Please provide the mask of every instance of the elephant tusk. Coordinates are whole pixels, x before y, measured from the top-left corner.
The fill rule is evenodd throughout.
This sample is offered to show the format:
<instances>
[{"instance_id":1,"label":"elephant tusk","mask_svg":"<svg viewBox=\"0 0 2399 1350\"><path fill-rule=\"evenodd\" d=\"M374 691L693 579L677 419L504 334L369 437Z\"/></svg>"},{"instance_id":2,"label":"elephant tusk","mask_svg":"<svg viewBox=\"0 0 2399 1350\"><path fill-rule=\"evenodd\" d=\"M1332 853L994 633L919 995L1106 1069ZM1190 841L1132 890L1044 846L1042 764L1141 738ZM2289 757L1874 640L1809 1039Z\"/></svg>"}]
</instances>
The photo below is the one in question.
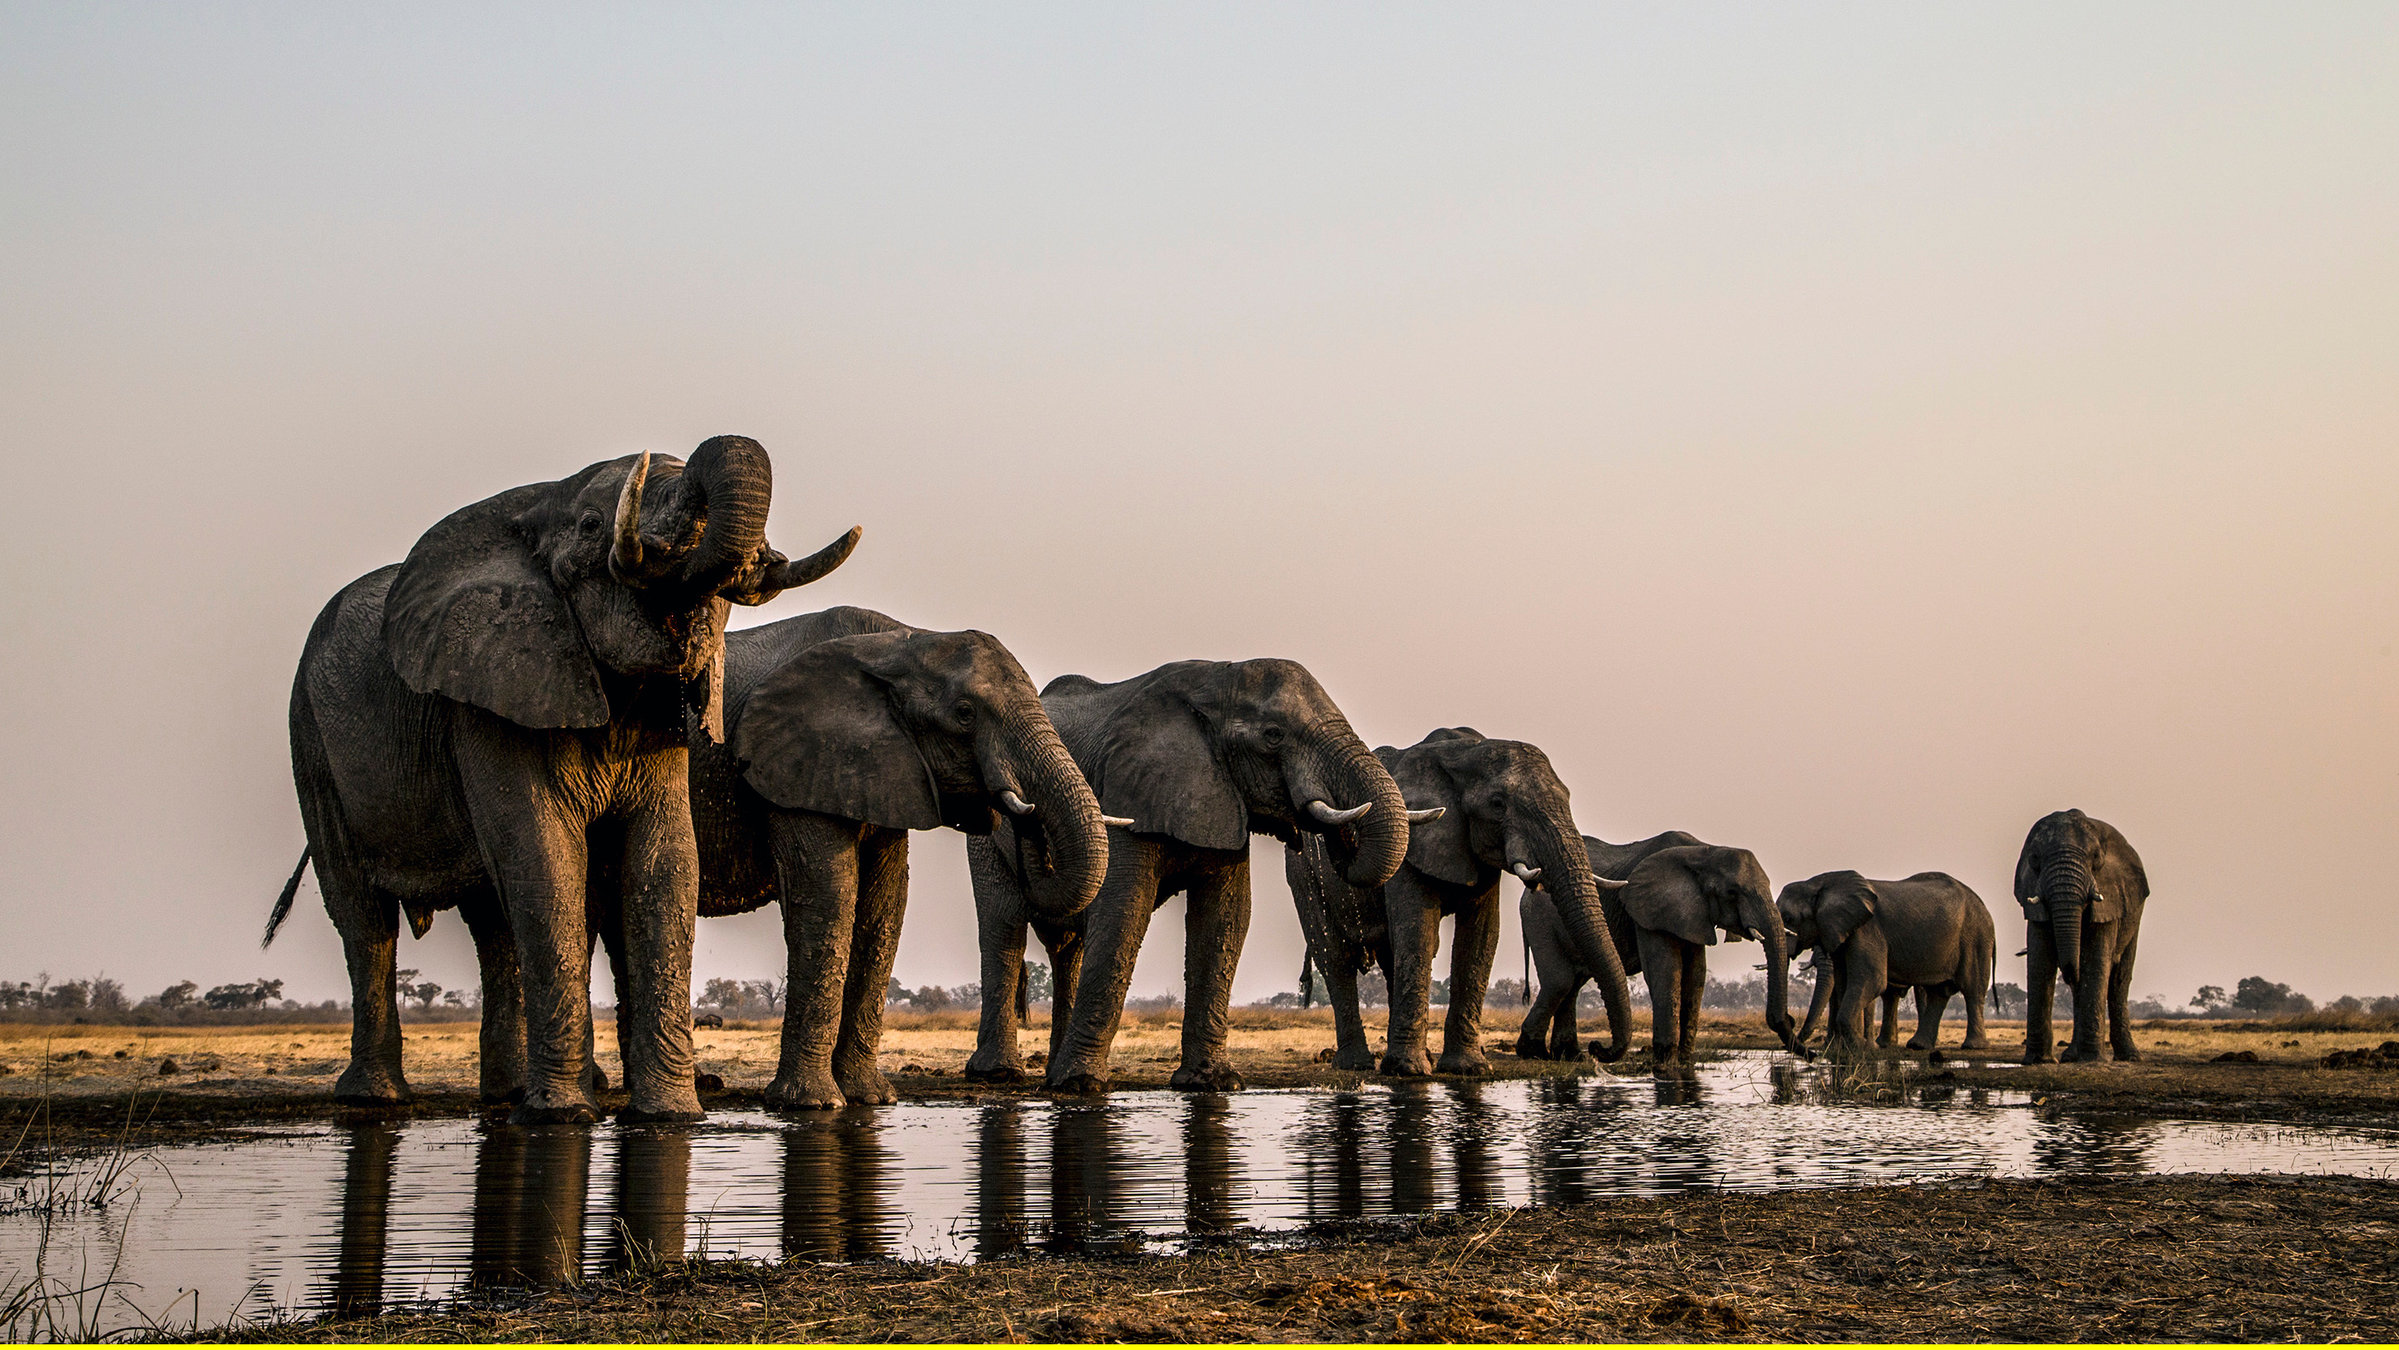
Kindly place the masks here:
<instances>
[{"instance_id":1,"label":"elephant tusk","mask_svg":"<svg viewBox=\"0 0 2399 1350\"><path fill-rule=\"evenodd\" d=\"M1308 810L1315 819L1326 825L1340 825L1354 821L1366 815L1373 808L1373 802L1369 801L1345 810L1337 810L1320 798L1308 802Z\"/></svg>"},{"instance_id":2,"label":"elephant tusk","mask_svg":"<svg viewBox=\"0 0 2399 1350\"><path fill-rule=\"evenodd\" d=\"M1412 809L1406 811L1407 822L1411 825L1436 821L1442 818L1446 813L1446 807L1437 806L1420 810Z\"/></svg>"},{"instance_id":3,"label":"elephant tusk","mask_svg":"<svg viewBox=\"0 0 2399 1350\"><path fill-rule=\"evenodd\" d=\"M1036 805L1025 800L1011 790L1004 790L998 795L1002 805L1011 815L1022 817L1033 815L1038 809Z\"/></svg>"},{"instance_id":4,"label":"elephant tusk","mask_svg":"<svg viewBox=\"0 0 2399 1350\"><path fill-rule=\"evenodd\" d=\"M1115 817L1103 814L1099 819L1104 826L1119 828L1131 828L1135 822L1129 818Z\"/></svg>"},{"instance_id":5,"label":"elephant tusk","mask_svg":"<svg viewBox=\"0 0 2399 1350\"><path fill-rule=\"evenodd\" d=\"M1509 870L1527 885L1534 885L1538 883L1543 874L1543 869L1531 866L1522 862L1509 863Z\"/></svg>"},{"instance_id":6,"label":"elephant tusk","mask_svg":"<svg viewBox=\"0 0 2399 1350\"><path fill-rule=\"evenodd\" d=\"M1603 890L1620 890L1629 886L1629 881L1606 878L1595 874L1592 879L1596 887Z\"/></svg>"},{"instance_id":7,"label":"elephant tusk","mask_svg":"<svg viewBox=\"0 0 2399 1350\"><path fill-rule=\"evenodd\" d=\"M610 570L620 581L637 575L643 567L645 548L639 527L642 501L651 459L649 452L644 451L622 486L615 513L613 541L610 556Z\"/></svg>"},{"instance_id":8,"label":"elephant tusk","mask_svg":"<svg viewBox=\"0 0 2399 1350\"><path fill-rule=\"evenodd\" d=\"M851 554L862 536L862 527L854 526L841 537L805 558L778 563L767 571L761 590L772 592L796 588L815 582L839 567Z\"/></svg>"}]
</instances>

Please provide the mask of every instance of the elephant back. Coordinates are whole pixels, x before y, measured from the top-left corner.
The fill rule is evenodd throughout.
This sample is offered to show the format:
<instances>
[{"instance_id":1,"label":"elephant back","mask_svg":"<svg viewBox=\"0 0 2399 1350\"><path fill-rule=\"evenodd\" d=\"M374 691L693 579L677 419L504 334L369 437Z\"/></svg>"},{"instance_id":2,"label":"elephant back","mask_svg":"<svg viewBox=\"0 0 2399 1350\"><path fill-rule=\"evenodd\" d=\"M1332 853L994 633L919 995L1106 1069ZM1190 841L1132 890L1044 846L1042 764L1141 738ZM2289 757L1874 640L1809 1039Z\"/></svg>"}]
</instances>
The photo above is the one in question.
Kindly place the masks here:
<instances>
[{"instance_id":1,"label":"elephant back","mask_svg":"<svg viewBox=\"0 0 2399 1350\"><path fill-rule=\"evenodd\" d=\"M729 724L738 721L740 708L762 680L793 658L827 640L867 633L919 631L913 627L880 612L853 606L841 606L731 632L726 635L725 702Z\"/></svg>"}]
</instances>

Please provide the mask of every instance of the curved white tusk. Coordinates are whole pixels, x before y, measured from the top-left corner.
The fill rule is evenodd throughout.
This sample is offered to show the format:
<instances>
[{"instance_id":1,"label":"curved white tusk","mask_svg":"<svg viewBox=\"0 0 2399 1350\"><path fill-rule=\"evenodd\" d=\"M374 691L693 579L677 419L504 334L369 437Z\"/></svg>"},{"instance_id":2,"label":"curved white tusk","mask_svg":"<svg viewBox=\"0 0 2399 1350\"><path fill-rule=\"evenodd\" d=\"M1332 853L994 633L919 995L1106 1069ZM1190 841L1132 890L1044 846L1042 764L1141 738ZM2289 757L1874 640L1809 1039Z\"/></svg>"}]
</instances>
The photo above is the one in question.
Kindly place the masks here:
<instances>
[{"instance_id":1,"label":"curved white tusk","mask_svg":"<svg viewBox=\"0 0 2399 1350\"><path fill-rule=\"evenodd\" d=\"M1446 813L1446 808L1437 806L1420 810L1411 809L1406 812L1406 818L1409 824L1428 823L1441 819Z\"/></svg>"},{"instance_id":2,"label":"curved white tusk","mask_svg":"<svg viewBox=\"0 0 2399 1350\"><path fill-rule=\"evenodd\" d=\"M1543 869L1519 862L1509 864L1509 870L1528 885L1537 884L1543 874Z\"/></svg>"},{"instance_id":3,"label":"curved white tusk","mask_svg":"<svg viewBox=\"0 0 2399 1350\"><path fill-rule=\"evenodd\" d=\"M644 546L640 531L640 518L643 494L650 465L650 454L645 450L627 477L620 491L613 528L614 534L610 557L611 570L620 580L637 572L644 562Z\"/></svg>"},{"instance_id":4,"label":"curved white tusk","mask_svg":"<svg viewBox=\"0 0 2399 1350\"><path fill-rule=\"evenodd\" d=\"M1004 790L998 795L1002 805L1010 814L1020 817L1033 815L1038 809L1036 805L1026 801L1011 790Z\"/></svg>"},{"instance_id":5,"label":"curved white tusk","mask_svg":"<svg viewBox=\"0 0 2399 1350\"><path fill-rule=\"evenodd\" d=\"M1135 823L1132 819L1103 815L1100 818L1102 825L1119 828L1131 828Z\"/></svg>"},{"instance_id":6,"label":"curved white tusk","mask_svg":"<svg viewBox=\"0 0 2399 1350\"><path fill-rule=\"evenodd\" d=\"M1329 825L1345 824L1363 817L1372 809L1373 802L1369 801L1347 810L1337 810L1320 798L1307 803L1309 812L1319 822Z\"/></svg>"},{"instance_id":7,"label":"curved white tusk","mask_svg":"<svg viewBox=\"0 0 2399 1350\"><path fill-rule=\"evenodd\" d=\"M1612 879L1595 875L1593 880L1596 887L1603 890L1620 890L1629 886L1629 881Z\"/></svg>"}]
</instances>

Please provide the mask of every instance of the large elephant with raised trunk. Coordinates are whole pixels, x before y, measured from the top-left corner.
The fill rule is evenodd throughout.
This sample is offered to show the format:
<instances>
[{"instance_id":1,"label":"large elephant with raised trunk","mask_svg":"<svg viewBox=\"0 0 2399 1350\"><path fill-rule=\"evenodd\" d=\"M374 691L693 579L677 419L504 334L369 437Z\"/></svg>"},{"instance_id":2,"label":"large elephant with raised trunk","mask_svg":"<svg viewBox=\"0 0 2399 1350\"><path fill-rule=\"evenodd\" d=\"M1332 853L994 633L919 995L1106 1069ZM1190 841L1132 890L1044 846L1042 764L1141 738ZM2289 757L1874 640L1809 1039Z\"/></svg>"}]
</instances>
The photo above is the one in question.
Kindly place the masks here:
<instances>
[{"instance_id":1,"label":"large elephant with raised trunk","mask_svg":"<svg viewBox=\"0 0 2399 1350\"><path fill-rule=\"evenodd\" d=\"M1427 815L1409 831L1406 862L1378 894L1359 897L1359 908L1387 925L1391 1018L1380 1070L1386 1074L1423 1075L1435 1070L1426 1050L1431 968L1438 951L1440 918L1457 916L1440 1073L1479 1074L1488 1066L1480 1041L1481 1017L1499 934L1498 886L1503 874L1551 889L1572 949L1598 981L1607 1005L1613 1041L1598 1053L1607 1060L1621 1058L1631 1042L1631 1006L1622 963L1608 932L1601 892L1623 884L1597 878L1571 813L1567 789L1542 751L1524 742L1490 739L1469 728L1446 728L1403 750L1384 746L1376 751L1411 805Z\"/></svg>"},{"instance_id":2,"label":"large elephant with raised trunk","mask_svg":"<svg viewBox=\"0 0 2399 1350\"><path fill-rule=\"evenodd\" d=\"M1251 914L1249 839L1255 833L1290 842L1345 826L1338 865L1360 885L1378 885L1398 867L1409 843L1407 812L1398 787L1314 676L1296 661L1181 661L1111 685L1077 675L1060 676L1042 691L1044 708L1109 815L1133 822L1110 830L1106 880L1083 917L1081 971L1046 1076L1052 1089L1101 1090L1136 957L1155 908L1178 893L1188 894L1182 1055L1171 1085L1188 1090L1225 1090L1241 1084L1225 1053L1231 985ZM1024 912L1021 870L1008 867L991 840L972 843L978 910L989 916ZM986 1028L1017 1000L1005 971L985 976ZM1013 1033L996 1062L978 1060L977 1074L1000 1077L1012 1068ZM1002 924L992 920L983 927L986 944Z\"/></svg>"},{"instance_id":3,"label":"large elephant with raised trunk","mask_svg":"<svg viewBox=\"0 0 2399 1350\"><path fill-rule=\"evenodd\" d=\"M1067 919L1091 902L1107 869L1108 843L1097 800L1045 713L1036 687L1007 649L986 633L922 631L870 610L843 607L731 633L726 642L725 745L694 744L690 798L700 844L702 916L738 913L781 902L787 943L788 990L778 1069L766 1095L769 1107L800 1109L891 1103L894 1090L876 1065L884 1003L907 900L908 832L946 826L982 838L1005 816L1012 859L1041 880L1032 892L1045 917Z\"/></svg>"},{"instance_id":4,"label":"large elephant with raised trunk","mask_svg":"<svg viewBox=\"0 0 2399 1350\"><path fill-rule=\"evenodd\" d=\"M2029 832L2015 871L2014 894L2028 921L2028 1007L2024 1060L2032 1064L2051 1059L2054 980L2062 976L2074 993L2073 1037L2060 1060L2100 1060L2103 1029L2117 1060L2138 1060L2127 1007L2140 923L2150 889L2142 862L2124 836L2110 825L2073 808L2040 818Z\"/></svg>"},{"instance_id":5,"label":"large elephant with raised trunk","mask_svg":"<svg viewBox=\"0 0 2399 1350\"><path fill-rule=\"evenodd\" d=\"M1594 974L1577 959L1571 939L1552 895L1539 885L1527 885L1519 899L1520 929L1538 979L1515 1049L1520 1058L1570 1060L1582 1056L1575 1003L1582 987ZM1589 835L1582 838L1595 878L1623 883L1642 860L1666 848L1701 845L1700 839L1682 831L1670 831L1626 844L1612 844ZM1616 933L1619 959L1627 962L1627 974L1637 969L1638 954ZM1602 900L1614 924L1621 913L1621 905Z\"/></svg>"},{"instance_id":6,"label":"large elephant with raised trunk","mask_svg":"<svg viewBox=\"0 0 2399 1350\"><path fill-rule=\"evenodd\" d=\"M622 948L618 1001L630 1120L686 1119L699 1115L690 1049L689 980L699 872L687 788L687 706L705 739L722 728L724 625L729 603L757 604L833 570L857 542L855 529L808 560L789 562L763 539L772 481L765 450L745 436L710 439L685 462L642 454L598 463L560 481L518 487L456 512L426 532L404 561L347 585L318 616L300 661L290 708L294 773L309 846L268 923L271 941L311 860L345 949L353 995L353 1052L335 1095L353 1105L405 1101L393 967L400 914L422 935L436 910L459 907L476 942L484 992L482 1090L487 1101L515 1100L519 1122L591 1121L589 969L594 930Z\"/></svg>"},{"instance_id":7,"label":"large elephant with raised trunk","mask_svg":"<svg viewBox=\"0 0 2399 1350\"><path fill-rule=\"evenodd\" d=\"M1995 929L1986 906L1970 888L1944 872L1924 872L1896 881L1870 880L1854 871L1835 871L1788 884L1775 902L1796 949L1817 952L1819 973L1807 1021L1811 1028L1828 1001L1832 1010L1827 1049L1862 1050L1868 1010L1881 1001L1884 1021L1876 1043L1889 1046L1899 989L1915 990L1920 1026L1906 1048L1922 1051L1937 1047L1940 1020L1951 995L1964 994L1968 1024L1963 1049L1986 1048L1983 1016L1995 963Z\"/></svg>"}]
</instances>

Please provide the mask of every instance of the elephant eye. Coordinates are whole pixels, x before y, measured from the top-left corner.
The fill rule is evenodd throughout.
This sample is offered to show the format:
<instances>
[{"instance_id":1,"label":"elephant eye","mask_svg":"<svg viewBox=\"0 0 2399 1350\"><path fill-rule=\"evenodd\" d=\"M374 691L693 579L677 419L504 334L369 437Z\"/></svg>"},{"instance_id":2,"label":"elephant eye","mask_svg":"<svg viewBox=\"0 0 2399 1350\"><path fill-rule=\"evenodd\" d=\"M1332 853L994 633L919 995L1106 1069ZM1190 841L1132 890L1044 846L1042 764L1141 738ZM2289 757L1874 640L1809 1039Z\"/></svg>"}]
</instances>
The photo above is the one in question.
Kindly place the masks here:
<instances>
[{"instance_id":1,"label":"elephant eye","mask_svg":"<svg viewBox=\"0 0 2399 1350\"><path fill-rule=\"evenodd\" d=\"M955 706L953 710L954 721L961 727L971 726L975 717L975 711L971 701L961 700Z\"/></svg>"},{"instance_id":2,"label":"elephant eye","mask_svg":"<svg viewBox=\"0 0 2399 1350\"><path fill-rule=\"evenodd\" d=\"M578 528L581 534L587 537L596 535L602 531L605 522L598 512L587 512L580 519Z\"/></svg>"},{"instance_id":3,"label":"elephant eye","mask_svg":"<svg viewBox=\"0 0 2399 1350\"><path fill-rule=\"evenodd\" d=\"M1269 725L1264 730L1262 734L1264 741L1269 745L1280 745L1285 739L1286 733L1280 726Z\"/></svg>"}]
</instances>

